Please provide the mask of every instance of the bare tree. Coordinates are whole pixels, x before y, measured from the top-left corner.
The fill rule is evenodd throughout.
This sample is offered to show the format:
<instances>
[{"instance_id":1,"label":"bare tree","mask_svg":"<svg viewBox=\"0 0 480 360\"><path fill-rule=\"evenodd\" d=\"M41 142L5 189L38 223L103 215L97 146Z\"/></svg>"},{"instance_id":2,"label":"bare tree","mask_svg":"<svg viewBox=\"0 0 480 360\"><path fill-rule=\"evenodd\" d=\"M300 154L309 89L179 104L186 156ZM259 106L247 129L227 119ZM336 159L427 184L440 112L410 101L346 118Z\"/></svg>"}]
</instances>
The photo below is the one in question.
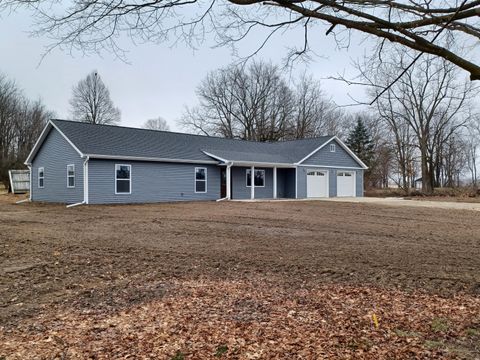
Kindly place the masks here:
<instances>
[{"instance_id":1,"label":"bare tree","mask_svg":"<svg viewBox=\"0 0 480 360\"><path fill-rule=\"evenodd\" d=\"M159 117L154 119L150 119L145 122L142 127L146 129L162 131L170 131L170 128L166 120L161 117Z\"/></svg>"},{"instance_id":2,"label":"bare tree","mask_svg":"<svg viewBox=\"0 0 480 360\"><path fill-rule=\"evenodd\" d=\"M114 106L113 102L110 97L110 92L96 71L93 71L85 78L79 81L77 85L73 87L70 103L72 116L74 120L84 122L95 124L115 124L120 122L120 110Z\"/></svg>"},{"instance_id":3,"label":"bare tree","mask_svg":"<svg viewBox=\"0 0 480 360\"><path fill-rule=\"evenodd\" d=\"M303 76L292 86L288 84L277 67L269 63L254 62L247 67L232 66L210 73L197 89L197 94L201 103L196 107L188 109L180 123L187 129L198 133L251 140L264 141L273 141L289 139L297 139L329 134L334 135L343 135L346 127L344 123L345 116L336 106L333 101L325 96L318 82L307 76Z\"/></svg>"},{"instance_id":4,"label":"bare tree","mask_svg":"<svg viewBox=\"0 0 480 360\"><path fill-rule=\"evenodd\" d=\"M449 62L430 56L423 57L415 66L409 68L405 65L411 62L412 55L400 49L391 57L396 60L379 64L370 64L370 71L363 69L362 74L371 84L387 84L392 83L392 79L403 69L407 69L395 85L389 88L384 92L381 87L374 87L373 94L380 97L377 103L378 111L387 122L397 138L397 146L404 143L400 131L405 131L405 123L415 136L415 145L419 150L422 178L422 190L427 193L431 193L436 183L436 172L440 165L442 147L469 120L467 112L469 108L468 103L474 94L473 87L470 83L460 81L455 67ZM398 150L399 156L403 151L403 145ZM407 159L403 158L402 162L406 165ZM407 170L403 168L404 176Z\"/></svg>"},{"instance_id":5,"label":"bare tree","mask_svg":"<svg viewBox=\"0 0 480 360\"><path fill-rule=\"evenodd\" d=\"M480 155L480 117L473 120L473 124L470 126L465 138L465 143L464 145L466 153L466 160L467 168L470 173L472 186L476 189L478 185L478 166Z\"/></svg>"},{"instance_id":6,"label":"bare tree","mask_svg":"<svg viewBox=\"0 0 480 360\"><path fill-rule=\"evenodd\" d=\"M39 24L38 33L56 37L57 42L52 45L88 51L110 50L120 56L124 55L118 41L121 34L126 34L136 40L158 42L167 40L173 37L193 45L203 40L206 34L215 31L220 44L231 44L251 36L259 42L258 51L274 35L296 27L301 28L305 34L300 43L291 48L290 57L300 56L308 53L311 36L317 43L319 35L334 35L336 40L345 37L349 42L349 32L355 31L376 39L383 45L388 41L419 52L440 57L468 72L472 80L480 80L480 66L474 52L469 56L453 51L445 45L445 39L449 38L466 45L477 45L480 37L479 15L480 11L480 0L399 1L371 0L364 1L352 0L337 1L331 0L294 1L274 0L230 0L226 2L206 1L153 0L148 2L129 1L113 2L73 0L67 6L54 0L5 0L0 5L5 9L12 7L25 6L33 9Z\"/></svg>"},{"instance_id":7,"label":"bare tree","mask_svg":"<svg viewBox=\"0 0 480 360\"><path fill-rule=\"evenodd\" d=\"M315 80L311 77L304 74L295 84L294 93L294 106L292 128L292 134L288 137L298 139L326 135L336 135L340 137L345 137L347 128L352 120L334 103L332 99L327 97L322 89L320 82Z\"/></svg>"},{"instance_id":8,"label":"bare tree","mask_svg":"<svg viewBox=\"0 0 480 360\"><path fill-rule=\"evenodd\" d=\"M234 66L211 72L196 90L200 101L199 106L187 110L181 121L182 126L199 133L250 140L267 141L273 141L285 138L293 109L294 98L293 93L281 76L277 67L268 63L254 62L246 68Z\"/></svg>"}]
</instances>

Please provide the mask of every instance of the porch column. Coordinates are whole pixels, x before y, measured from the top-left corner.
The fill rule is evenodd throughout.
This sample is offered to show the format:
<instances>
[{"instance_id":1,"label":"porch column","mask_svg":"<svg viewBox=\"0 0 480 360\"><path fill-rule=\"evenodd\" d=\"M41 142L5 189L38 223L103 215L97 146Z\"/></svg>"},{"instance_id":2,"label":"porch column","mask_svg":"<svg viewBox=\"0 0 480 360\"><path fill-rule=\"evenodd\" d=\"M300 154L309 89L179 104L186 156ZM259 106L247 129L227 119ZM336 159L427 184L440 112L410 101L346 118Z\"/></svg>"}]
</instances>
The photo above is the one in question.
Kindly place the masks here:
<instances>
[{"instance_id":1,"label":"porch column","mask_svg":"<svg viewBox=\"0 0 480 360\"><path fill-rule=\"evenodd\" d=\"M255 169L254 166L251 166L251 199L253 200L255 197L255 192L254 177L254 173Z\"/></svg>"},{"instance_id":2,"label":"porch column","mask_svg":"<svg viewBox=\"0 0 480 360\"><path fill-rule=\"evenodd\" d=\"M231 165L227 165L226 172L226 197L229 201L231 198Z\"/></svg>"},{"instance_id":3,"label":"porch column","mask_svg":"<svg viewBox=\"0 0 480 360\"><path fill-rule=\"evenodd\" d=\"M277 197L277 167L274 167L273 170L273 199L276 199Z\"/></svg>"}]
</instances>

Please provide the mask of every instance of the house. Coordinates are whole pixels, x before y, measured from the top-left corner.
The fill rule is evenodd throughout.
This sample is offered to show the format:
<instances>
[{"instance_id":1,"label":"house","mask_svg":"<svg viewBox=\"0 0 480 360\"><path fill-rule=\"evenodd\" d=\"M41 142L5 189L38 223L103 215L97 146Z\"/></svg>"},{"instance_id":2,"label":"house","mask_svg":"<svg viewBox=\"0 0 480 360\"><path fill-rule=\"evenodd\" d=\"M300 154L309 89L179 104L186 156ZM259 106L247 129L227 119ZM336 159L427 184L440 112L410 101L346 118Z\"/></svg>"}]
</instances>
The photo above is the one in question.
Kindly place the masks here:
<instances>
[{"instance_id":1,"label":"house","mask_svg":"<svg viewBox=\"0 0 480 360\"><path fill-rule=\"evenodd\" d=\"M301 140L266 143L124 127L92 124L61 120L50 120L25 162L30 169L30 200L35 201L57 202L70 204L83 203L88 204L139 203L186 200L249 199L266 199L289 198L295 199L343 196L363 196L363 171L368 167L335 135Z\"/></svg>"}]
</instances>

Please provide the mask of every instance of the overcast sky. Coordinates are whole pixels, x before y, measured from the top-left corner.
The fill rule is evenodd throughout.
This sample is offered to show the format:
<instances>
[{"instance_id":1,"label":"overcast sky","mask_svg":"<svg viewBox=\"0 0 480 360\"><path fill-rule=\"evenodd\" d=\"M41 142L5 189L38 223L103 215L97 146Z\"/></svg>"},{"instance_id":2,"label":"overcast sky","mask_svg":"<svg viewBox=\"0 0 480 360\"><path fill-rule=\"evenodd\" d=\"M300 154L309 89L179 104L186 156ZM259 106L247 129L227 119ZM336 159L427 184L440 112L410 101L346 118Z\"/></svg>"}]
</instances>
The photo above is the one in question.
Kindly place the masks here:
<instances>
[{"instance_id":1,"label":"overcast sky","mask_svg":"<svg viewBox=\"0 0 480 360\"><path fill-rule=\"evenodd\" d=\"M43 38L30 37L32 19L26 11L3 16L0 22L0 72L15 80L29 98L41 98L49 109L53 110L59 118L69 118L69 102L72 86L91 71L96 69L110 90L112 99L122 112L121 125L139 127L147 119L162 116L167 120L173 130L180 130L176 124L183 112L185 107L195 105L196 101L195 88L209 71L226 66L237 59L231 55L229 48L213 48L213 42L207 43L196 51L182 44L172 47L168 44L150 44L138 46L129 43L128 64L117 59L111 54L84 56L56 50L48 55L40 64L41 56L50 40ZM337 81L321 79L344 72L354 74L350 62L363 54L363 44L352 45L348 50L337 50L333 38L324 36L324 32L319 30L312 47L320 55L307 64L297 63L290 76L294 77L305 70L323 83L323 89L339 104L351 103L348 94L360 99L363 94L363 89L348 87ZM257 58L271 61L283 66L287 45L301 42L303 34L295 31L283 34L270 42ZM240 45L240 53L246 55L256 44L250 39Z\"/></svg>"}]
</instances>

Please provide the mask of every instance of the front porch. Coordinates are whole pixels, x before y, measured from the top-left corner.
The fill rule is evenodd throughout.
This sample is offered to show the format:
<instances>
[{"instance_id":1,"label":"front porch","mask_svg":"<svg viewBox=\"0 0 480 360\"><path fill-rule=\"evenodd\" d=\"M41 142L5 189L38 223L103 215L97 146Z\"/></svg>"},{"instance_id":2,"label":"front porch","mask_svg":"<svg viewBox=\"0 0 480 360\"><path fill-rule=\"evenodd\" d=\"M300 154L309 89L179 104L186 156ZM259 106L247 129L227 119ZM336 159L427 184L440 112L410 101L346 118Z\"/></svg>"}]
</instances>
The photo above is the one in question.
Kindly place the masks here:
<instances>
[{"instance_id":1,"label":"front porch","mask_svg":"<svg viewBox=\"0 0 480 360\"><path fill-rule=\"evenodd\" d=\"M296 199L296 170L294 167L278 166L265 166L261 164L246 166L226 166L221 169L221 197L229 200L282 199ZM253 185L251 174L254 174L253 179Z\"/></svg>"}]
</instances>

